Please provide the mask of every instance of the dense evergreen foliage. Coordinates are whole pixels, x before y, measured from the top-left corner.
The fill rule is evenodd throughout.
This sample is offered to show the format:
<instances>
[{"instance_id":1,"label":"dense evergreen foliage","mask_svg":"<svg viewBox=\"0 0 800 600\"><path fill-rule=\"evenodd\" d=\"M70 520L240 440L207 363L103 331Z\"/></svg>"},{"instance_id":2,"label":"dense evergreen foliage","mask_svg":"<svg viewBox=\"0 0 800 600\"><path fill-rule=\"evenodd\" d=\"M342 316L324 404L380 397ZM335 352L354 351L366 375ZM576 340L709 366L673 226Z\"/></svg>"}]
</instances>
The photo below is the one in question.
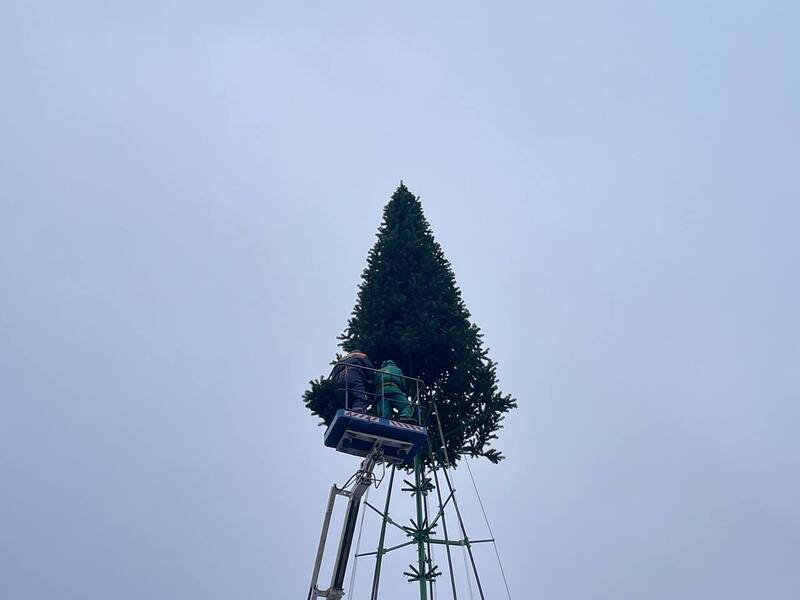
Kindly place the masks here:
<instances>
[{"instance_id":1,"label":"dense evergreen foliage","mask_svg":"<svg viewBox=\"0 0 800 600\"><path fill-rule=\"evenodd\" d=\"M377 366L385 359L394 359L406 374L425 381L420 401L430 430L433 453L440 462L443 458L436 422L431 409L435 400L444 431L450 463L456 463L463 455L484 456L495 463L504 457L492 446L505 414L516 405L516 400L498 390L495 364L487 355L479 328L470 322L470 314L463 301L451 267L434 237L417 198L402 183L384 209L383 221L378 231L377 240L369 255L359 288L358 300L344 333L339 337L344 351L359 349L367 354ZM327 424L337 409L333 383L324 377L312 382L302 398L309 409Z\"/></svg>"}]
</instances>

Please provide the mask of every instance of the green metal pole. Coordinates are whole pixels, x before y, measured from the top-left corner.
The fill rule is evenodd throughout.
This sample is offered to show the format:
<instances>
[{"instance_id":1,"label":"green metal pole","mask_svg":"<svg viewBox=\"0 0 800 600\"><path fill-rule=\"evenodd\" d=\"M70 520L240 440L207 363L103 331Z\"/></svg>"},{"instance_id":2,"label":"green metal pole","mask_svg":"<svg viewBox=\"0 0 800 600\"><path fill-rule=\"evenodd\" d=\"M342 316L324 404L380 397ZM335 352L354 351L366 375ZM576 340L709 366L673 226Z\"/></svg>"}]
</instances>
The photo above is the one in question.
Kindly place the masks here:
<instances>
[{"instance_id":1,"label":"green metal pole","mask_svg":"<svg viewBox=\"0 0 800 600\"><path fill-rule=\"evenodd\" d=\"M422 470L421 460L418 454L414 462L416 487L417 491L416 496L417 524L420 529L423 527ZM418 539L418 566L420 577L419 581L420 587L420 600L427 600L428 596L426 582L426 578L422 576L426 571L426 544L421 534Z\"/></svg>"},{"instance_id":2,"label":"green metal pole","mask_svg":"<svg viewBox=\"0 0 800 600\"><path fill-rule=\"evenodd\" d=\"M436 467L433 471L437 493L439 506L441 513L442 524L443 528L445 541L449 542L448 532L446 522L446 517L444 513L444 507L442 503L442 497ZM449 573L453 595L453 600L458 600L456 585L454 575L450 546L449 544L445 544L448 562Z\"/></svg>"},{"instance_id":3,"label":"green metal pole","mask_svg":"<svg viewBox=\"0 0 800 600\"><path fill-rule=\"evenodd\" d=\"M429 538L426 543L426 554L428 567L432 570L433 567L431 555L431 544ZM424 502L424 515L426 526L429 525L429 513L427 495L425 495ZM432 577L429 581L429 590L430 600L435 600L434 581ZM425 480L425 466L422 462L422 469L421 475L424 482Z\"/></svg>"},{"instance_id":4,"label":"green metal pole","mask_svg":"<svg viewBox=\"0 0 800 600\"><path fill-rule=\"evenodd\" d=\"M376 556L376 563L374 573L371 600L378 600L378 589L384 551L385 536L387 520L389 515L389 509L395 471L395 467L393 464L390 476L382 522L379 541L378 550Z\"/></svg>"}]
</instances>

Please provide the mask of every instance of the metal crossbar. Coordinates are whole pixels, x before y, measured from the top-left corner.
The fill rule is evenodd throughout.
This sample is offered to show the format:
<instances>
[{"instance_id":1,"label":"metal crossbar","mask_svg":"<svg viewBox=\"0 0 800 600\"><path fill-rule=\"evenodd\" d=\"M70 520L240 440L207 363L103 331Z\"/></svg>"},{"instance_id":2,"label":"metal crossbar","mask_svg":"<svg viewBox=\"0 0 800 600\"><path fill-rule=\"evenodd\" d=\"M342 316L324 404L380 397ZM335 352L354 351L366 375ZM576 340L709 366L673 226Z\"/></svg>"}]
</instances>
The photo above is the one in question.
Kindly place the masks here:
<instances>
[{"instance_id":1,"label":"metal crossbar","mask_svg":"<svg viewBox=\"0 0 800 600\"><path fill-rule=\"evenodd\" d=\"M397 523L393 520L386 514L382 512L375 507L369 502L365 502L366 507L367 506L383 518L388 523L396 527L405 533L405 531L402 526Z\"/></svg>"},{"instance_id":2,"label":"metal crossbar","mask_svg":"<svg viewBox=\"0 0 800 600\"><path fill-rule=\"evenodd\" d=\"M339 361L335 363L334 362L334 366L343 366L346 368L348 367L361 370L365 370L374 372L379 373L384 373L379 369L377 369L368 367L352 365L341 361ZM424 381L420 379L405 375L392 375L403 379L416 382L420 384L424 385Z\"/></svg>"}]
</instances>

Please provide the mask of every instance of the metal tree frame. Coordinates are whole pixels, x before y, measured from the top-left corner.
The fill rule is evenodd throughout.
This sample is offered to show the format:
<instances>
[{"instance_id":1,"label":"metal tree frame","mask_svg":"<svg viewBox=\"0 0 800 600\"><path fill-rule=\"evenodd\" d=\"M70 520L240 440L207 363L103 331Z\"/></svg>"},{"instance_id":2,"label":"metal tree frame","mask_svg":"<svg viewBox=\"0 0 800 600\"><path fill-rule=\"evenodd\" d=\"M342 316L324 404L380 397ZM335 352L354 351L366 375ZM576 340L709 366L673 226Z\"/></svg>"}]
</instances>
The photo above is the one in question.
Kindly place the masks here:
<instances>
[{"instance_id":1,"label":"metal tree frame","mask_svg":"<svg viewBox=\"0 0 800 600\"><path fill-rule=\"evenodd\" d=\"M435 461L431 470L433 479L428 476L420 454L414 458L413 481L404 478L405 487L401 490L410 494L415 501L416 519L410 519L410 525L401 525L392 519L389 511L397 467L392 464L386 495L385 505L382 511L365 499L364 505L381 517L381 523L377 550L356 554L355 559L374 555L375 561L370 599L378 600L379 589L384 555L416 544L417 561L404 574L410 582L419 582L420 600L435 600L435 579L443 574L431 559L431 546L445 546L453 600L458 598L451 553L452 546L465 547L481 600L485 598L472 549L473 544L494 543L494 538L471 540L468 536L447 467L450 463L441 422L435 400L431 400L427 417L423 420L423 408L420 403L420 391L423 381L412 377L402 376L414 383L415 395L411 405L416 408L418 424L435 416L437 433L441 442L444 461L437 465ZM372 470L381 459L380 449L376 447L363 461L358 472L342 488L332 485L317 553L308 600L319 598L339 599L344 595L343 583L361 498L366 490L374 481ZM318 590L317 581L334 503L337 495L349 497L348 506L330 588L326 590ZM445 514L446 507L452 503L456 514L460 533L456 539L450 539ZM409 538L406 542L389 547L385 546L387 525L398 529ZM428 511L428 494L435 490L438 508L432 522ZM440 469L449 492L443 500L439 474ZM440 520L444 537L435 537L436 529ZM357 368L381 373L376 369L346 365L344 369ZM345 387L345 406L349 407L349 394ZM427 451L433 455L429 431ZM352 481L352 490L346 489ZM377 398L379 394L368 394Z\"/></svg>"},{"instance_id":2,"label":"metal tree frame","mask_svg":"<svg viewBox=\"0 0 800 600\"><path fill-rule=\"evenodd\" d=\"M447 467L449 463L441 425L434 400L432 406L437 424L437 431L441 440L445 460L443 464L432 467L433 481L426 474L425 466L419 456L414 461L414 481L404 480L405 486L402 491L410 493L416 502L416 520L411 519L411 526L402 526L390 517L389 509L395 475L395 467L392 468L386 496L385 509L381 511L368 502L364 504L381 517L381 527L377 550L356 554L357 558L371 556L376 557L370 600L378 600L379 587L383 556L390 552L416 544L417 548L417 565L409 565L409 570L404 573L410 582L419 582L420 600L435 600L433 582L442 574L431 558L431 544L444 546L447 554L448 570L453 598L457 600L458 596L454 574L451 551L453 546L466 548L472 570L481 600L486 600L472 549L473 544L494 543L494 538L472 540L468 537L461 512ZM407 542L386 548L384 544L387 524L396 527L411 539ZM456 539L449 539L445 510L451 502L457 516L461 536ZM438 509L433 520L429 521L425 499L435 489ZM441 469L448 493L443 501L439 475ZM436 527L441 519L444 538L435 537Z\"/></svg>"}]
</instances>

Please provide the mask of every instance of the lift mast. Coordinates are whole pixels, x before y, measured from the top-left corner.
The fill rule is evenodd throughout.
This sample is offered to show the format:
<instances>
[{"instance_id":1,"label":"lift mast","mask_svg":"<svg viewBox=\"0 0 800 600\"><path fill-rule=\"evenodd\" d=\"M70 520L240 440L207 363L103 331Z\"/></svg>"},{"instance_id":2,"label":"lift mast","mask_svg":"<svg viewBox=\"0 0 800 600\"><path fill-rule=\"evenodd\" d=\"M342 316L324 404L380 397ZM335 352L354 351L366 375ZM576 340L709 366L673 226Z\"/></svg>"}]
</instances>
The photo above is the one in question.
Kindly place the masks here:
<instances>
[{"instance_id":1,"label":"lift mast","mask_svg":"<svg viewBox=\"0 0 800 600\"><path fill-rule=\"evenodd\" d=\"M353 482L349 490L347 484L340 488L334 484L331 489L312 575L308 599L326 598L330 600L339 600L344 594L343 588L347 565L362 497L373 482L373 470L382 453L379 446L377 443L362 462L358 471L351 479ZM319 573L336 496L340 495L348 498L345 520L334 565L331 583L327 590L320 590L318 586Z\"/></svg>"}]
</instances>

